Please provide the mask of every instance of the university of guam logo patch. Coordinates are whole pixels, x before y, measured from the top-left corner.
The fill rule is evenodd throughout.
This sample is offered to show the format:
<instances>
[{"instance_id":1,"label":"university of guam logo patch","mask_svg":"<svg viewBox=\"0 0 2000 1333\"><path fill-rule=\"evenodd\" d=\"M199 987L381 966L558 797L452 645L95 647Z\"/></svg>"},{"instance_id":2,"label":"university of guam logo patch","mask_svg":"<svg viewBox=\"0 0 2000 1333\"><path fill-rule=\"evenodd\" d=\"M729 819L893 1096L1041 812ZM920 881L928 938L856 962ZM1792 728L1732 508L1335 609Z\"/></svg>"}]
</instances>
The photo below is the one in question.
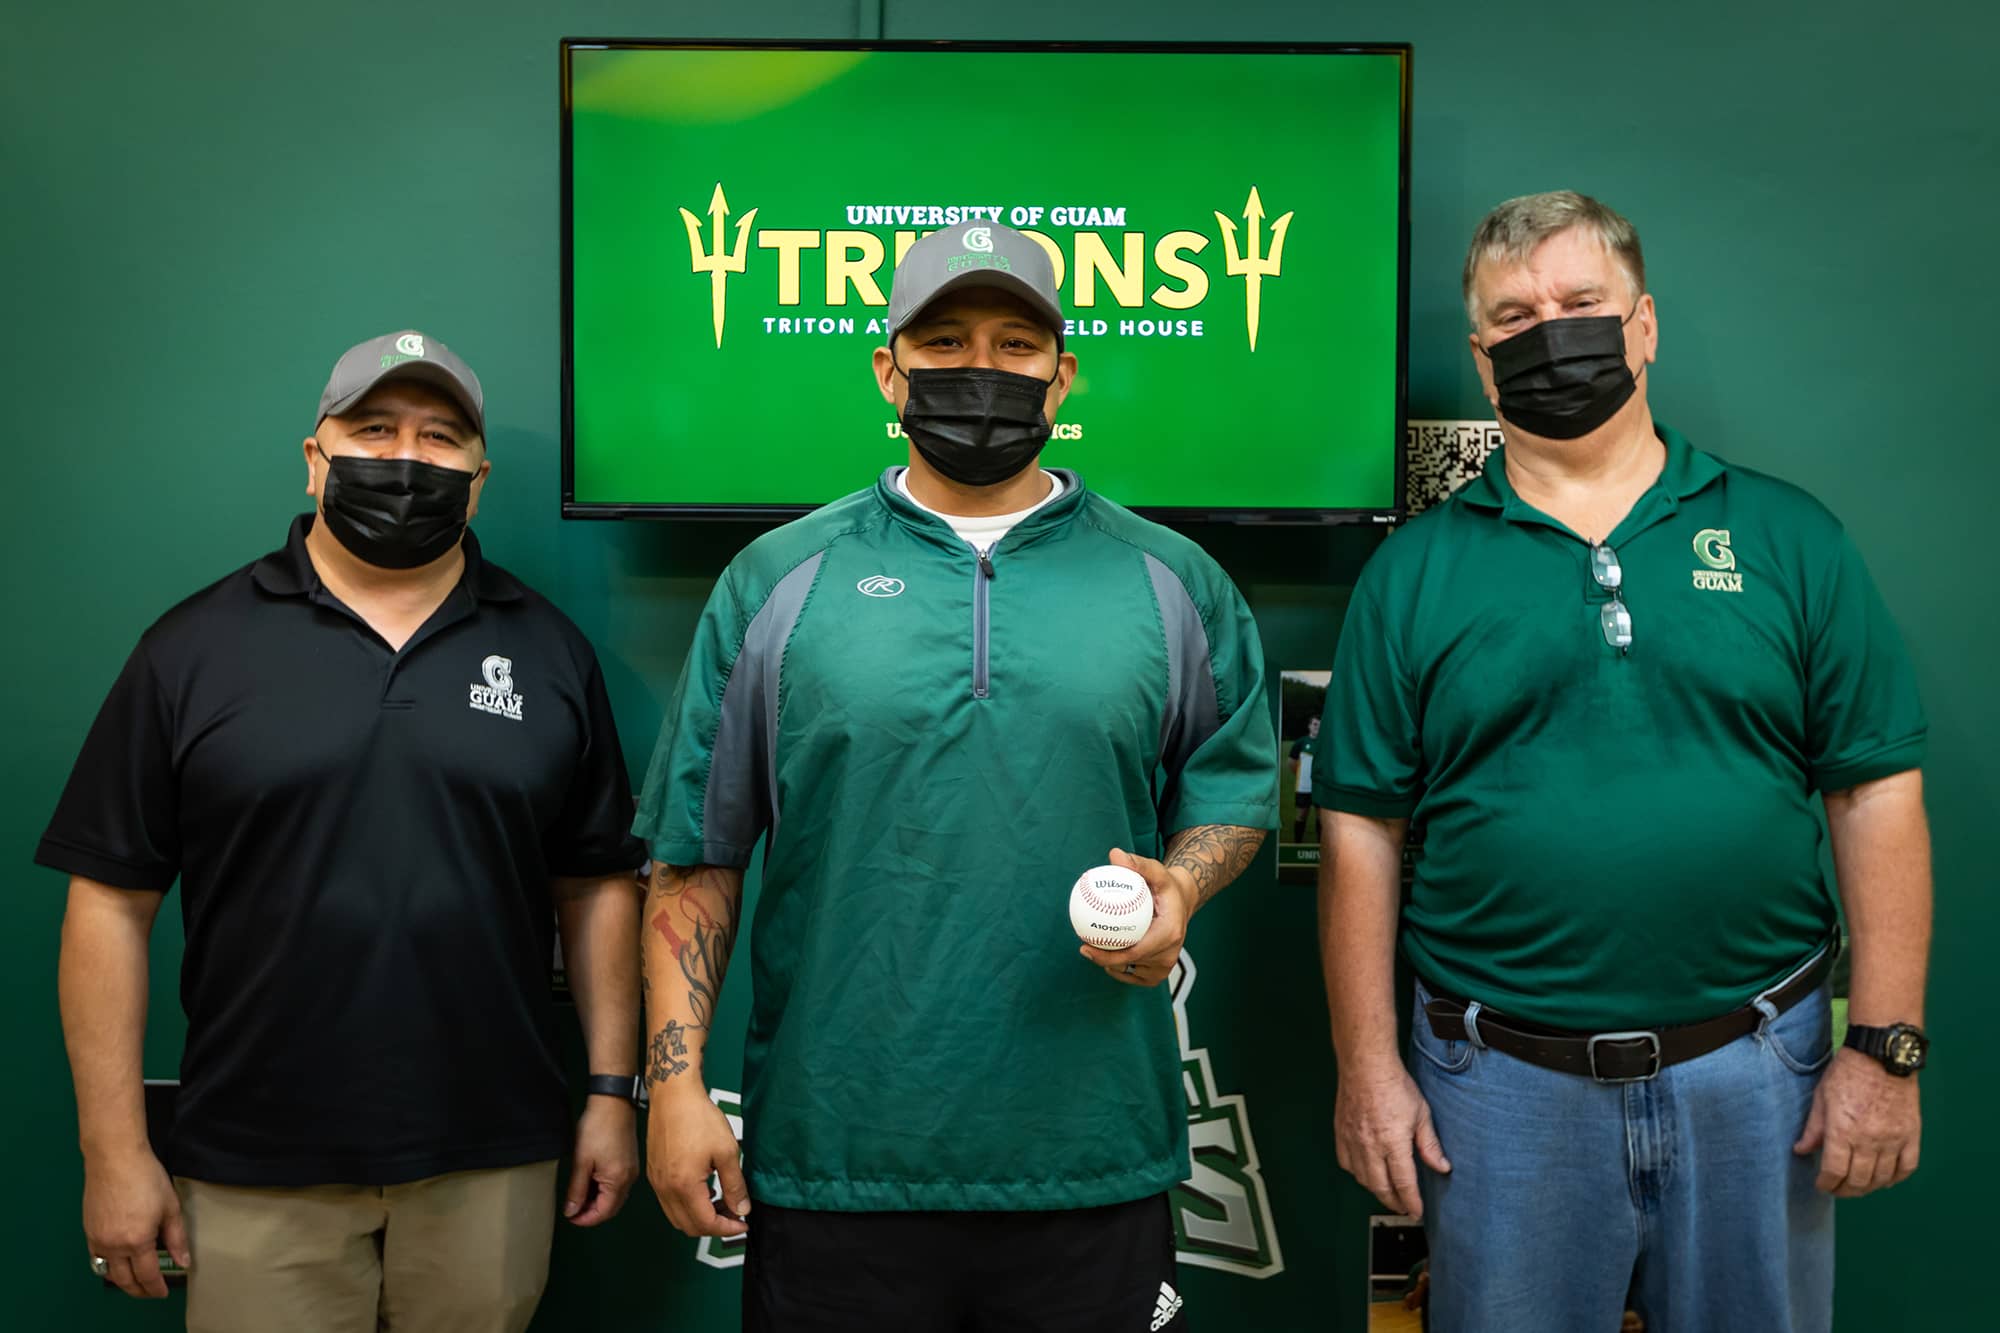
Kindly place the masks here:
<instances>
[{"instance_id":1,"label":"university of guam logo patch","mask_svg":"<svg viewBox=\"0 0 2000 1333\"><path fill-rule=\"evenodd\" d=\"M398 336L393 346L394 350L381 355L379 360L380 368L387 369L411 359L422 359L427 355L423 335L413 332L407 332Z\"/></svg>"},{"instance_id":2,"label":"university of guam logo patch","mask_svg":"<svg viewBox=\"0 0 2000 1333\"><path fill-rule=\"evenodd\" d=\"M472 709L517 721L522 720L522 696L514 691L511 658L490 654L481 663L482 682L469 685L469 705Z\"/></svg>"},{"instance_id":3,"label":"university of guam logo patch","mask_svg":"<svg viewBox=\"0 0 2000 1333\"><path fill-rule=\"evenodd\" d=\"M1692 575L1693 587L1700 590L1742 592L1742 575L1737 570L1736 558L1730 544L1731 536L1729 530L1704 528L1693 539L1693 552L1706 568L1693 570Z\"/></svg>"},{"instance_id":4,"label":"university of guam logo patch","mask_svg":"<svg viewBox=\"0 0 2000 1333\"><path fill-rule=\"evenodd\" d=\"M1011 263L1005 256L994 253L994 245L990 226L971 226L961 233L960 242L964 247L964 252L949 259L946 264L947 273L954 274L971 269L988 269L1011 271Z\"/></svg>"}]
</instances>

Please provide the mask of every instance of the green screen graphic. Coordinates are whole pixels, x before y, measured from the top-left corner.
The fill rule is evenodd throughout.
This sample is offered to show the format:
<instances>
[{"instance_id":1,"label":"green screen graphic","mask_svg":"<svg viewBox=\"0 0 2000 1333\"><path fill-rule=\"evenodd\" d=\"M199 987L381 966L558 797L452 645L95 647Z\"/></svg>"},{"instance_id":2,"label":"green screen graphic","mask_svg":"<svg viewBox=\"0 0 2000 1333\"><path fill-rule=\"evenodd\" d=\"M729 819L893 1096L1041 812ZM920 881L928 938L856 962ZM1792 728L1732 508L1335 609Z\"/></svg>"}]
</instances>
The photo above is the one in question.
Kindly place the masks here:
<instances>
[{"instance_id":1,"label":"green screen graphic","mask_svg":"<svg viewBox=\"0 0 2000 1333\"><path fill-rule=\"evenodd\" d=\"M1396 496L1404 52L1291 53L633 48L570 48L571 501L577 505L816 505L866 485L908 447L871 374L897 257L930 230L996 221L1028 231L1054 258L1079 373L1043 462L1078 469L1093 488L1131 507L1388 510Z\"/></svg>"}]
</instances>

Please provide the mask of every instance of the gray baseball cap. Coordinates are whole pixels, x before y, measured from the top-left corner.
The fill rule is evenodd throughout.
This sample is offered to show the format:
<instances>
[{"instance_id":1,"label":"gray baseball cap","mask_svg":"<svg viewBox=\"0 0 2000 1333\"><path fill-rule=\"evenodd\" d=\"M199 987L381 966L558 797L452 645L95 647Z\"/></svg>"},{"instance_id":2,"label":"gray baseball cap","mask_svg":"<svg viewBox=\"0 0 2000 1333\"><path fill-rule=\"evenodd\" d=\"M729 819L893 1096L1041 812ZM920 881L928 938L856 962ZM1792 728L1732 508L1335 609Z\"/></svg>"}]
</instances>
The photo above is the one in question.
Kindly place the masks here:
<instances>
[{"instance_id":1,"label":"gray baseball cap","mask_svg":"<svg viewBox=\"0 0 2000 1333\"><path fill-rule=\"evenodd\" d=\"M338 360L320 397L318 420L347 411L383 380L394 377L418 380L444 391L467 415L476 432L484 438L483 394L477 377L468 366L440 342L412 329L371 338L350 348Z\"/></svg>"},{"instance_id":2,"label":"gray baseball cap","mask_svg":"<svg viewBox=\"0 0 2000 1333\"><path fill-rule=\"evenodd\" d=\"M1062 349L1064 322L1052 261L1040 245L1017 230L992 222L976 221L939 230L914 242L894 271L888 319L890 341L930 303L949 292L965 287L996 287L1018 294L1050 325Z\"/></svg>"}]
</instances>

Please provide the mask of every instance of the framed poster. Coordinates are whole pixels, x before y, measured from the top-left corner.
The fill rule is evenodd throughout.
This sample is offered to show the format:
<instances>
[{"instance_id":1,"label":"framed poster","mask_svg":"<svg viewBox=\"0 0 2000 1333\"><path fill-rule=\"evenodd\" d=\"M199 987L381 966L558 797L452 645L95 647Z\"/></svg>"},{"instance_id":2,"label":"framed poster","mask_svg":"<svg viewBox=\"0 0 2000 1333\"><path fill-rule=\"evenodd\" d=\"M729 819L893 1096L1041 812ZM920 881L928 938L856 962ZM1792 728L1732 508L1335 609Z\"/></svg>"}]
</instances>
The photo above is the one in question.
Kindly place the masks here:
<instances>
[{"instance_id":1,"label":"framed poster","mask_svg":"<svg viewBox=\"0 0 2000 1333\"><path fill-rule=\"evenodd\" d=\"M1314 757L1320 731L1321 715L1330 678L1330 670L1291 670L1280 672L1279 741L1280 799L1277 862L1279 880L1313 882L1319 862L1319 812L1310 802Z\"/></svg>"}]
</instances>

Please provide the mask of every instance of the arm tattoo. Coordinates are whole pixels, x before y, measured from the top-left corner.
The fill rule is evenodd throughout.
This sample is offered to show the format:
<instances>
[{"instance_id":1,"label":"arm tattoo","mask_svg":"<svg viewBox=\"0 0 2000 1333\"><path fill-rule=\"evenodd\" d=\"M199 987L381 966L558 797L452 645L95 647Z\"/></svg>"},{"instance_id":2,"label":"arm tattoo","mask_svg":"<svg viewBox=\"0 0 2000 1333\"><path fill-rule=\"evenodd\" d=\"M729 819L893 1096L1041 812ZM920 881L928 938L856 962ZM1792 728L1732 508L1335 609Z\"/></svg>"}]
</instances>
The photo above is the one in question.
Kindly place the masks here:
<instances>
[{"instance_id":1,"label":"arm tattoo","mask_svg":"<svg viewBox=\"0 0 2000 1333\"><path fill-rule=\"evenodd\" d=\"M658 1085L687 1070L691 1065L687 1057L686 1028L676 1020L669 1019L661 1030L653 1036L648 1049L645 1078L648 1085Z\"/></svg>"},{"instance_id":2,"label":"arm tattoo","mask_svg":"<svg viewBox=\"0 0 2000 1333\"><path fill-rule=\"evenodd\" d=\"M1266 835L1263 830L1231 825L1207 825L1184 830L1170 838L1165 864L1170 868L1181 867L1189 873L1197 889L1194 907L1199 908L1242 873L1256 854Z\"/></svg>"},{"instance_id":3,"label":"arm tattoo","mask_svg":"<svg viewBox=\"0 0 2000 1333\"><path fill-rule=\"evenodd\" d=\"M647 1044L646 1080L655 1086L690 1069L694 1060L687 1042L691 1034L710 1029L739 923L741 879L719 867L703 866L685 870L658 864L649 891L650 924L665 943L685 980L690 1023L669 1017ZM644 988L650 1000L650 983Z\"/></svg>"},{"instance_id":4,"label":"arm tattoo","mask_svg":"<svg viewBox=\"0 0 2000 1333\"><path fill-rule=\"evenodd\" d=\"M730 942L725 939L722 932L697 923L692 938L685 942L677 956L682 973L688 984L688 998L697 1028L707 1029L711 1024L730 950Z\"/></svg>"}]
</instances>

